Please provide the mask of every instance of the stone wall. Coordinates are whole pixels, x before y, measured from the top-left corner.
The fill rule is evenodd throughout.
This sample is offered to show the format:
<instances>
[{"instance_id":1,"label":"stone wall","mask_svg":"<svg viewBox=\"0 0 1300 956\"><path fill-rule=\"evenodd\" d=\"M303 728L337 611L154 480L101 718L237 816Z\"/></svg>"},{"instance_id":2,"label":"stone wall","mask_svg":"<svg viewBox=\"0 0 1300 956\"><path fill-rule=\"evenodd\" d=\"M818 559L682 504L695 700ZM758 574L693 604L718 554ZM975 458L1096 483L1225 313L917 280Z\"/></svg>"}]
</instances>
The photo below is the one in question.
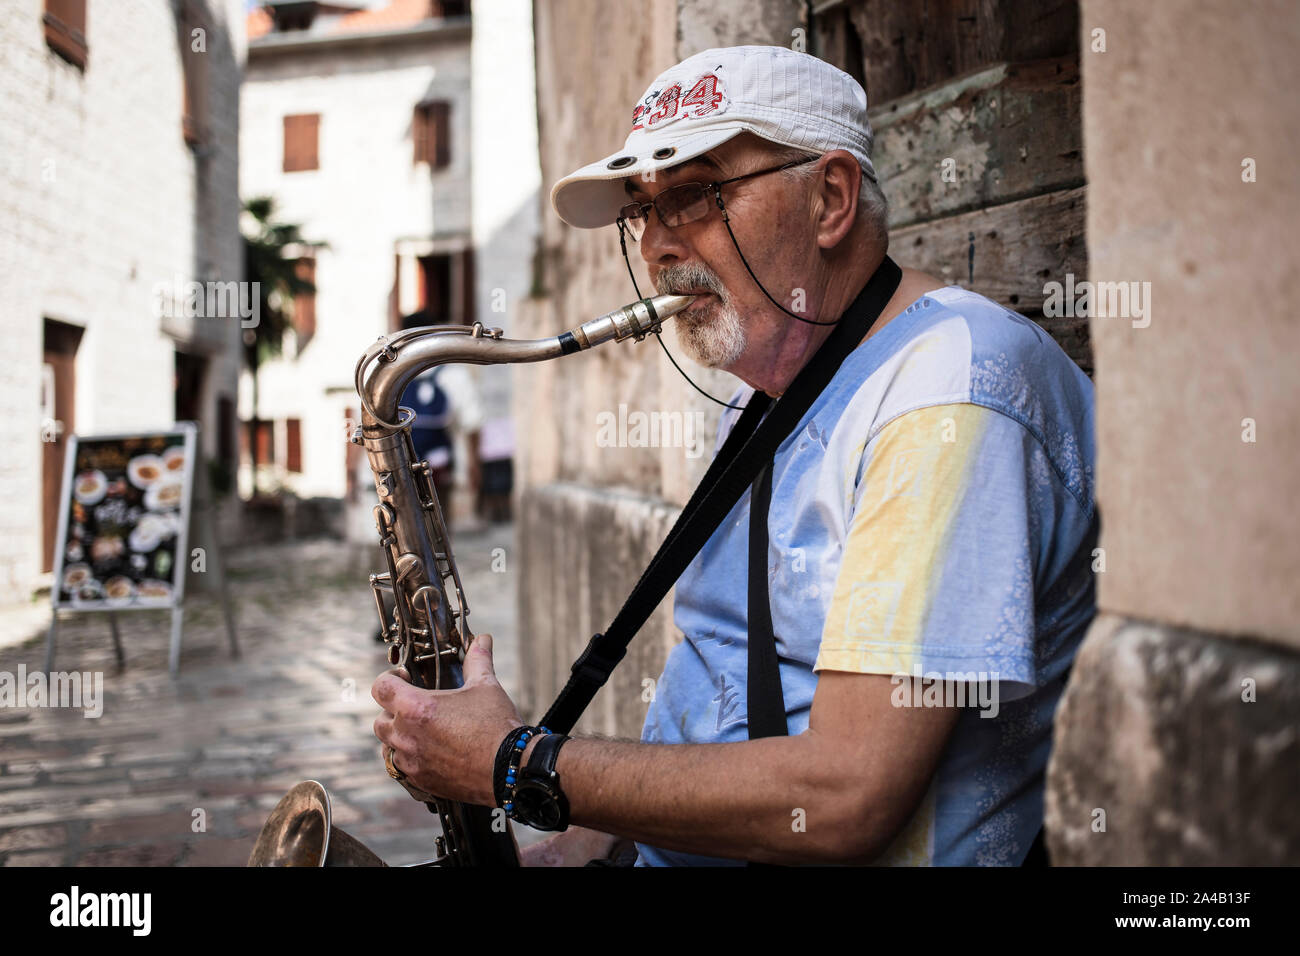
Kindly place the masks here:
<instances>
[{"instance_id":1,"label":"stone wall","mask_svg":"<svg viewBox=\"0 0 1300 956\"><path fill-rule=\"evenodd\" d=\"M1300 450L1300 379L1288 365L1300 351L1300 332L1286 311L1300 283L1292 252L1300 198L1288 160L1300 150L1300 123L1288 100L1297 85L1300 15L1287 2L1127 4L1114 0L1050 1L854 0L825 8L812 35L816 52L862 79L868 90L884 187L891 201L891 255L979 291L1039 321L1086 371L1097 367L1101 535L1099 618L1083 647L1058 718L1046 800L1050 852L1060 864L1294 863L1300 856L1300 828L1290 802L1300 783L1299 545L1291 512ZM591 632L607 624L706 465L673 449L600 448L595 416L619 408L701 411L712 435L717 410L682 384L651 342L516 370L521 476L519 560L525 713L541 716ZM535 15L543 197L558 178L623 142L628 105L661 68L703 47L741 42L789 43L803 4L711 4L658 0L637 10L568 0L540 5ZM631 298L613 230L570 230L543 204L538 297L523 313L529 335L552 335ZM643 687L676 639L668 599L591 709L580 729L636 736L644 714ZM1045 282L1078 279L1151 282L1150 319L1042 315ZM697 379L716 395L731 391L727 376L705 373ZM959 176L946 182L936 168L950 157ZM1253 159L1258 182L1242 182L1245 160Z\"/></svg>"},{"instance_id":2,"label":"stone wall","mask_svg":"<svg viewBox=\"0 0 1300 956\"><path fill-rule=\"evenodd\" d=\"M805 4L788 0L757 3L660 0L636 10L619 5L568 0L535 5L543 205L538 297L524 310L521 336L553 335L634 298L613 229L577 230L560 223L545 198L558 178L622 145L633 102L660 70L704 48L753 43L803 47L865 82L877 141L875 156L891 206L891 252L902 265L923 268L991 297L1041 322L1085 369L1092 367L1084 319L1043 319L1043 277L1086 272L1076 29L1071 3L1055 3L1028 35L1007 26L1024 20L1025 0L999 0L981 6L978 32L920 5L857 0L830 8L808 29ZM614 345L558 362L515 369L519 445L521 617L526 655L525 690L539 712L554 697L570 664L595 629L605 626L636 580L668 526L711 459L719 408L683 383L654 342ZM637 659L623 662L584 728L635 737L644 717L643 681L659 676L665 654L681 638L671 624L671 594L637 640ZM680 416L706 435L702 449L601 447L598 418L650 412ZM703 388L725 400L739 383L726 373L702 370L679 354L677 358ZM634 542L616 545L608 534L613 522ZM644 291L647 277L633 246L633 264ZM951 159L956 178L943 179L943 160Z\"/></svg>"},{"instance_id":3,"label":"stone wall","mask_svg":"<svg viewBox=\"0 0 1300 956\"><path fill-rule=\"evenodd\" d=\"M517 474L523 708L539 717L557 693L572 663L593 632L609 623L703 474L712 455L719 408L683 382L652 338L639 343L615 343L555 362L514 367L515 416L519 432ZM619 148L626 136L634 103L657 73L699 50L742 42L788 44L803 6L788 0L708 3L662 0L639 4L609 4L586 0L558 0L534 5L540 152L542 163L542 237L537 262L537 295L521 312L516 334L528 338L553 335L635 299L613 228L580 231L563 224L549 207L549 189L564 175ZM659 677L667 651L679 639L671 623L671 593L579 725L585 731L638 737L648 702L643 681ZM606 447L599 441L601 417L657 413L697 442L669 447ZM663 340L695 381L712 394L726 400L738 385L732 376L700 368L682 355L670 330ZM651 289L635 246L628 249L643 293Z\"/></svg>"},{"instance_id":4,"label":"stone wall","mask_svg":"<svg viewBox=\"0 0 1300 956\"><path fill-rule=\"evenodd\" d=\"M1058 717L1047 795L1049 848L1055 862L1069 864L1273 864L1300 862L1300 817L1293 808L1300 777L1300 549L1293 512L1300 455L1300 379L1294 368L1300 333L1289 307L1300 290L1294 250L1300 197L1294 174L1300 131L1292 93L1300 79L1300 11L1288 2L1141 4L1084 0L1081 23L1090 269L1093 280L1150 282L1149 325L1120 317L1091 319L1097 365L1099 454L1098 497L1102 518L1099 617L1084 644Z\"/></svg>"}]
</instances>

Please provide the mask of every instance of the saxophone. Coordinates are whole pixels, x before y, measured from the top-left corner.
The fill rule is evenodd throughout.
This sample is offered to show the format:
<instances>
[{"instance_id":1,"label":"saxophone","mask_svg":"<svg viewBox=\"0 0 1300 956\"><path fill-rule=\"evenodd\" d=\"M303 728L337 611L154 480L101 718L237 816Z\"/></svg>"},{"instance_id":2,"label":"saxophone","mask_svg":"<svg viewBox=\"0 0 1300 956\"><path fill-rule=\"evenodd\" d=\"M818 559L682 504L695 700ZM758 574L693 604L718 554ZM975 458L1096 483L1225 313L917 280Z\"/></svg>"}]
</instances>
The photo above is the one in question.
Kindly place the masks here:
<instances>
[{"instance_id":1,"label":"saxophone","mask_svg":"<svg viewBox=\"0 0 1300 956\"><path fill-rule=\"evenodd\" d=\"M473 637L467 621L470 613L428 464L418 458L410 435L415 412L398 404L405 389L419 374L435 366L455 362L483 365L545 361L588 349L608 341L637 340L660 330L662 321L689 306L693 296L663 295L637 301L549 339L513 341L482 325L418 327L379 338L359 359L354 375L363 415L350 440L365 447L378 498L373 514L387 568L368 577L391 663L404 667L416 687L446 689L462 686L462 663ZM291 789L272 812L253 849L248 866L385 866L383 861L360 842L332 824L329 795L317 781L304 781ZM439 818L442 834L435 840L436 857L421 866L518 866L517 848L508 827L493 826L492 809L445 800L414 789L402 783ZM384 594L392 596L392 613L385 610Z\"/></svg>"}]
</instances>

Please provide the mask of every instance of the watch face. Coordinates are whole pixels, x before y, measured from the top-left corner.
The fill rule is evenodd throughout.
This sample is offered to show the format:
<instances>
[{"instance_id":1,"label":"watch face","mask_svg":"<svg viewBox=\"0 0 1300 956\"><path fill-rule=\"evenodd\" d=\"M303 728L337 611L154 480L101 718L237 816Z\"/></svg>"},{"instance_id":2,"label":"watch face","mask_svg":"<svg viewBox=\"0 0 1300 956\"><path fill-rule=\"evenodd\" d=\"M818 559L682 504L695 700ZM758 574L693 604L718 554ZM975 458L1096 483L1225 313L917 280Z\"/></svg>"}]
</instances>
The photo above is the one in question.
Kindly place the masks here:
<instances>
[{"instance_id":1,"label":"watch face","mask_svg":"<svg viewBox=\"0 0 1300 956\"><path fill-rule=\"evenodd\" d=\"M554 829L560 825L561 810L554 794L546 787L536 784L521 784L515 792L515 801L524 822L537 829Z\"/></svg>"}]
</instances>

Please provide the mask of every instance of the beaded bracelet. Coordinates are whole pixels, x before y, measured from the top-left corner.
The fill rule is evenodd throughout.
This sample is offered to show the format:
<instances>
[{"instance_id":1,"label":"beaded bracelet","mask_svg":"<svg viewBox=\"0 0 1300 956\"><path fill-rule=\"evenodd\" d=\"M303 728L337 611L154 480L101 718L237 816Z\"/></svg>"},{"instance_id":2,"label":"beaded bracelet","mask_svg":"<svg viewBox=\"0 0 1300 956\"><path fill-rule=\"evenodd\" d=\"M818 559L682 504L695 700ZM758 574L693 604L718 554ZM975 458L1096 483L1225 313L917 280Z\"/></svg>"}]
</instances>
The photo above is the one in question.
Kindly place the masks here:
<instances>
[{"instance_id":1,"label":"beaded bracelet","mask_svg":"<svg viewBox=\"0 0 1300 956\"><path fill-rule=\"evenodd\" d=\"M509 817L513 818L513 799L523 753L532 737L539 734L545 735L551 733L546 727L532 727L524 725L513 729L506 736L499 747L494 766L494 793L498 806L504 809Z\"/></svg>"}]
</instances>

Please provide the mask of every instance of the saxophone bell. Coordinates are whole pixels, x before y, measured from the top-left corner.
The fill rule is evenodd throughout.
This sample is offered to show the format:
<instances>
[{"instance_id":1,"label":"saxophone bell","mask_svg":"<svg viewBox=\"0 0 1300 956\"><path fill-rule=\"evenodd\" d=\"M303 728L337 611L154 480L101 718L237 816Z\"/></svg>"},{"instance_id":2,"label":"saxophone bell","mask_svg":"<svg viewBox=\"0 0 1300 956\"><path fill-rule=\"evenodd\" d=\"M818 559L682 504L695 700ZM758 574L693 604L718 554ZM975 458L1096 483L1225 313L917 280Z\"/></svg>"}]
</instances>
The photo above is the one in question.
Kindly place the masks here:
<instances>
[{"instance_id":1,"label":"saxophone bell","mask_svg":"<svg viewBox=\"0 0 1300 956\"><path fill-rule=\"evenodd\" d=\"M308 780L298 784L286 793L267 820L253 848L247 866L252 867L296 866L301 867L386 867L386 863L362 843L333 824L329 794L318 781Z\"/></svg>"}]
</instances>

